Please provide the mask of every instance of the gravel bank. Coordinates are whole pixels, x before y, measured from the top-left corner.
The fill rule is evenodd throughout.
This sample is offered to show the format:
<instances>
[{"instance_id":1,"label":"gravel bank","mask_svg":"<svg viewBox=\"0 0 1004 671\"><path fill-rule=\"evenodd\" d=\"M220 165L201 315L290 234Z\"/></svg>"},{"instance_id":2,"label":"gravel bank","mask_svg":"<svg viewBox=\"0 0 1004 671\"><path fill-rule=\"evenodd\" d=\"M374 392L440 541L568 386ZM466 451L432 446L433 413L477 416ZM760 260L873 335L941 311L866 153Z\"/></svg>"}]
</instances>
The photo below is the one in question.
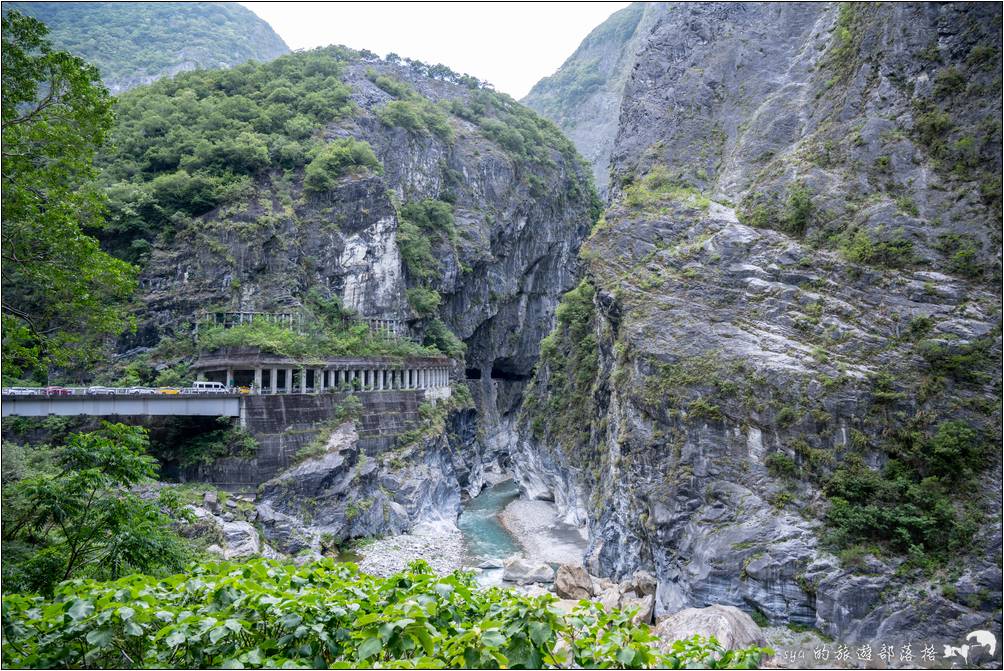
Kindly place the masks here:
<instances>
[{"instance_id":1,"label":"gravel bank","mask_svg":"<svg viewBox=\"0 0 1004 671\"><path fill-rule=\"evenodd\" d=\"M528 558L553 563L566 563L580 565L588 542L583 530L559 521L554 504L546 501L517 499L509 503L499 517L502 524L520 544Z\"/></svg>"},{"instance_id":2,"label":"gravel bank","mask_svg":"<svg viewBox=\"0 0 1004 671\"><path fill-rule=\"evenodd\" d=\"M444 575L461 568L465 550L462 534L455 526L447 523L417 525L410 533L377 540L356 550L363 557L359 564L361 571L380 576L387 576L404 570L411 561L422 559L428 562L437 574Z\"/></svg>"}]
</instances>

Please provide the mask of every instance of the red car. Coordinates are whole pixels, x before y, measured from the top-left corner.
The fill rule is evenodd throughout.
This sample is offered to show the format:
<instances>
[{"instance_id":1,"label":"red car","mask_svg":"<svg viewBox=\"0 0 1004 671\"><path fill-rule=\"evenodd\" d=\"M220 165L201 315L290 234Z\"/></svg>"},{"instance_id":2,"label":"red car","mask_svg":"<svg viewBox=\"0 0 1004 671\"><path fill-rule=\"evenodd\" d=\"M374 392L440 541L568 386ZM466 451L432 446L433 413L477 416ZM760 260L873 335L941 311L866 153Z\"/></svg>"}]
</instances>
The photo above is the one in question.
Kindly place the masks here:
<instances>
[{"instance_id":1,"label":"red car","mask_svg":"<svg viewBox=\"0 0 1004 671\"><path fill-rule=\"evenodd\" d=\"M44 393L47 395L64 396L73 394L71 390L64 387L56 386L49 386L44 389Z\"/></svg>"}]
</instances>

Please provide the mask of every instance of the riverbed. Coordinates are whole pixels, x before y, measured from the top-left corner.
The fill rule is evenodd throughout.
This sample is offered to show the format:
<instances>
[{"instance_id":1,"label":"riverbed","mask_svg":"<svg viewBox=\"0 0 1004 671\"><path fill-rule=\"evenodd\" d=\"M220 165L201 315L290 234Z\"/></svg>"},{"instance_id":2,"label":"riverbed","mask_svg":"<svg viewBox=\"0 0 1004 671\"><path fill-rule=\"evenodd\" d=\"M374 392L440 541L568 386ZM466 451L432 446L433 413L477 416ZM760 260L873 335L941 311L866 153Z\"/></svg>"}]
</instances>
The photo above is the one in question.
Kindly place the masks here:
<instances>
[{"instance_id":1,"label":"riverbed","mask_svg":"<svg viewBox=\"0 0 1004 671\"><path fill-rule=\"evenodd\" d=\"M588 540L585 531L559 521L555 505L551 502L519 499L519 486L511 479L486 488L477 496L463 503L462 510L456 525L444 522L417 525L410 533L376 540L356 549L362 557L360 564L361 570L378 575L387 575L405 569L408 563L416 559L425 559L437 573L444 574L461 568L478 570L478 582L483 585L501 584L503 562L510 557L519 556L556 565L562 563L581 564Z\"/></svg>"}]
</instances>

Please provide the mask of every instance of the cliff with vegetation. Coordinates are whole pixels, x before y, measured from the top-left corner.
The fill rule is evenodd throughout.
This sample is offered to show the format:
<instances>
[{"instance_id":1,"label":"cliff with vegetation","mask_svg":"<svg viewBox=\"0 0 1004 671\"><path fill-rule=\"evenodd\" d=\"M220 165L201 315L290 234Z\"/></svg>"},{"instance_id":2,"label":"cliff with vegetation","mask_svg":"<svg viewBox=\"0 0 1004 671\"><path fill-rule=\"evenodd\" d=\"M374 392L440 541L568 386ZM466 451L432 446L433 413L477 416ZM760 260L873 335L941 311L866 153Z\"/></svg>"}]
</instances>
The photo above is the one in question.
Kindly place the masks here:
<instances>
[{"instance_id":1,"label":"cliff with vegetation","mask_svg":"<svg viewBox=\"0 0 1004 671\"><path fill-rule=\"evenodd\" d=\"M1000 8L970 4L658 5L648 7L617 106L617 134L610 156L610 205L581 251L585 278L558 306L558 328L542 344L541 361L529 390L514 466L525 493L555 499L567 520L589 524L589 566L604 575L622 576L644 567L658 576L657 615L691 604L727 603L760 613L769 622L812 626L845 641L963 635L975 628L1000 626L1001 351ZM624 54L622 32L607 47ZM543 109L571 108L559 98Z\"/></svg>"},{"instance_id":2,"label":"cliff with vegetation","mask_svg":"<svg viewBox=\"0 0 1004 671\"><path fill-rule=\"evenodd\" d=\"M79 56L99 69L104 84L114 94L188 70L225 68L251 61L266 62L289 52L289 48L267 23L238 3L208 2L189 3L179 2L148 3L140 2L11 2L4 4L4 12L14 10L42 21L48 26L53 46Z\"/></svg>"},{"instance_id":3,"label":"cliff with vegetation","mask_svg":"<svg viewBox=\"0 0 1004 671\"><path fill-rule=\"evenodd\" d=\"M656 13L650 3L633 3L628 7L615 13L609 19L592 31L555 74L539 81L521 102L555 122L592 166L597 189L605 197L609 184L609 161L618 127L619 105L634 62L634 57L648 31L650 20Z\"/></svg>"},{"instance_id":4,"label":"cliff with vegetation","mask_svg":"<svg viewBox=\"0 0 1004 671\"><path fill-rule=\"evenodd\" d=\"M472 492L481 490L483 464L500 474L506 461L511 421L561 293L574 286L578 263L575 252L599 212L588 170L554 125L472 78L415 62L384 62L372 55L335 47L286 56L266 64L184 74L120 96L112 150L99 157L100 179L110 203L105 227L93 230L108 250L143 267L135 303L137 330L119 343L122 356L107 378L154 383L166 369L184 378L198 348L251 344L292 356L445 353L457 361L456 377L467 375L477 411L465 410L454 419L471 458L461 468L460 485ZM207 309L302 313L300 333L263 323L223 331L203 328L197 343L192 338L194 322ZM350 320L357 317L393 319L405 324L412 340L383 340Z\"/></svg>"}]
</instances>

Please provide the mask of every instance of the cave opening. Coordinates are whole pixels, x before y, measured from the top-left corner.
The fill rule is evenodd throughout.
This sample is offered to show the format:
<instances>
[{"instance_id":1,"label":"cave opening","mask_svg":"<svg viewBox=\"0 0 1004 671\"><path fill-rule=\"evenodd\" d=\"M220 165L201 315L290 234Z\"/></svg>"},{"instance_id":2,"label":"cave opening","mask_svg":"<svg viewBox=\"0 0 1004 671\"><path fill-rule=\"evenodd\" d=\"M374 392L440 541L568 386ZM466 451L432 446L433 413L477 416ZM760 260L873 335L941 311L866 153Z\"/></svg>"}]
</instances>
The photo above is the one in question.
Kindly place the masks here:
<instances>
[{"instance_id":1,"label":"cave opening","mask_svg":"<svg viewBox=\"0 0 1004 671\"><path fill-rule=\"evenodd\" d=\"M477 380L482 378L482 374L481 369L477 368L465 368L465 373L466 379Z\"/></svg>"},{"instance_id":2,"label":"cave opening","mask_svg":"<svg viewBox=\"0 0 1004 671\"><path fill-rule=\"evenodd\" d=\"M496 380L520 382L526 381L530 378L529 374L521 372L512 359L506 357L497 359L493 363L491 371L491 378Z\"/></svg>"}]
</instances>

